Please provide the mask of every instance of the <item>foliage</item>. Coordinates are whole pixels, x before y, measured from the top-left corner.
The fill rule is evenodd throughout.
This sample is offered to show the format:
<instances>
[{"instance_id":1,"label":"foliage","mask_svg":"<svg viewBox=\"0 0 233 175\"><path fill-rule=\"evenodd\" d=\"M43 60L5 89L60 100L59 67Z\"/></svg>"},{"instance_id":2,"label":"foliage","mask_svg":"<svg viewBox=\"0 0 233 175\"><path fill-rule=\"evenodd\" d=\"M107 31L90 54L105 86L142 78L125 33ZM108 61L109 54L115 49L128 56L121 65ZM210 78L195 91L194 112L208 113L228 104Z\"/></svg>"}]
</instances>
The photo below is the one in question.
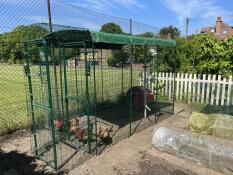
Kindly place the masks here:
<instances>
[{"instance_id":1,"label":"foliage","mask_svg":"<svg viewBox=\"0 0 233 175\"><path fill-rule=\"evenodd\" d=\"M121 49L123 50L112 50L112 55L110 55L107 59L107 64L111 67L115 67L117 63L125 64L128 61L129 57L129 53L126 48Z\"/></svg>"},{"instance_id":2,"label":"foliage","mask_svg":"<svg viewBox=\"0 0 233 175\"><path fill-rule=\"evenodd\" d=\"M181 72L185 72L194 73L196 72L195 67L197 64L197 59L199 55L199 48L198 44L195 39L189 40L187 43L185 38L177 38L176 41L177 45L176 52L177 53L176 60L176 68Z\"/></svg>"},{"instance_id":3,"label":"foliage","mask_svg":"<svg viewBox=\"0 0 233 175\"><path fill-rule=\"evenodd\" d=\"M215 38L214 36L210 35L200 35L196 38L199 48L199 57L197 57L197 72L204 74L202 73L220 74L226 76L232 73L233 64L232 43L232 38L224 41L220 41Z\"/></svg>"},{"instance_id":4,"label":"foliage","mask_svg":"<svg viewBox=\"0 0 233 175\"><path fill-rule=\"evenodd\" d=\"M6 33L2 34L0 37L0 41L2 42L0 52L0 60L3 60L0 62L18 63L22 63L23 59L23 56L22 45L25 41L34 39L38 39L42 37L47 34L47 31L41 27L37 26L22 26L24 25L16 27L13 31Z\"/></svg>"},{"instance_id":5,"label":"foliage","mask_svg":"<svg viewBox=\"0 0 233 175\"><path fill-rule=\"evenodd\" d=\"M169 26L167 26L160 29L159 34L162 38L167 38L168 34L170 34L172 39L176 38L180 36L180 32L178 28L171 25Z\"/></svg>"},{"instance_id":6,"label":"foliage","mask_svg":"<svg viewBox=\"0 0 233 175\"><path fill-rule=\"evenodd\" d=\"M134 60L135 63L140 63L144 62L145 53L146 53L147 59L148 62L152 60L153 56L152 57L151 47L137 46L133 46ZM144 33L143 33L137 36L147 37L150 38L154 37L154 34L150 32L146 32Z\"/></svg>"},{"instance_id":7,"label":"foliage","mask_svg":"<svg viewBox=\"0 0 233 175\"><path fill-rule=\"evenodd\" d=\"M165 71L169 72L173 70L175 64L177 71L182 72L194 73L203 74L220 74L224 76L227 76L233 73L233 38L223 41L218 40L214 36L210 35L193 35L187 42L185 38L176 38L177 47L176 48L176 62L174 62L173 56L173 52L172 48L166 47L160 47L159 45L157 49L158 53L157 57L158 59L159 71Z\"/></svg>"},{"instance_id":8,"label":"foliage","mask_svg":"<svg viewBox=\"0 0 233 175\"><path fill-rule=\"evenodd\" d=\"M155 37L154 33L150 32L146 32L144 33L143 33L137 36L147 37L150 38Z\"/></svg>"},{"instance_id":9,"label":"foliage","mask_svg":"<svg viewBox=\"0 0 233 175\"><path fill-rule=\"evenodd\" d=\"M123 32L123 31L119 25L114 23L107 23L101 26L101 30L99 31L103 32L110 33L122 34Z\"/></svg>"},{"instance_id":10,"label":"foliage","mask_svg":"<svg viewBox=\"0 0 233 175\"><path fill-rule=\"evenodd\" d=\"M172 37L176 39L177 46L176 49L176 60L174 63L173 52L174 52L173 48L157 46L157 54L159 69L159 71L172 71L176 65L177 71L202 74L220 74L224 76L227 76L233 72L233 37L223 41L217 40L213 35L196 35L190 36L188 40L184 38L179 38L180 32L176 27L170 26L162 28L159 32L161 36L165 36L170 33ZM37 39L41 38L48 33L47 30L39 26L19 26L10 32L6 33L0 35L0 63L5 62L13 64L22 63L23 59L22 43L28 40ZM110 66L116 66L116 63L126 63L129 59L131 50L131 46L124 46L122 52L112 50L112 56L109 57L107 61ZM146 55L147 53L148 63L153 57L151 51L151 47L137 46L132 46L132 50L134 55L134 63L140 63L144 62L144 52L146 48ZM112 23L108 23L101 26L101 31L113 33L124 33L118 24ZM66 51L69 58L72 58L80 53L71 49ZM155 37L154 33L148 32L138 35L145 37ZM35 47L30 49L30 52L39 54ZM35 63L36 59L36 55L32 57L31 62ZM59 58L56 48L54 51L56 58ZM50 57L52 53L49 53Z\"/></svg>"},{"instance_id":11,"label":"foliage","mask_svg":"<svg viewBox=\"0 0 233 175\"><path fill-rule=\"evenodd\" d=\"M173 72L175 67L174 62L175 58L174 60L173 50L172 49L174 48L168 47L164 47L158 46L157 49L157 57L158 71L161 72Z\"/></svg>"},{"instance_id":12,"label":"foliage","mask_svg":"<svg viewBox=\"0 0 233 175\"><path fill-rule=\"evenodd\" d=\"M117 58L112 55L111 55L107 57L107 62L108 66L112 67L116 66L117 61L118 62Z\"/></svg>"}]
</instances>

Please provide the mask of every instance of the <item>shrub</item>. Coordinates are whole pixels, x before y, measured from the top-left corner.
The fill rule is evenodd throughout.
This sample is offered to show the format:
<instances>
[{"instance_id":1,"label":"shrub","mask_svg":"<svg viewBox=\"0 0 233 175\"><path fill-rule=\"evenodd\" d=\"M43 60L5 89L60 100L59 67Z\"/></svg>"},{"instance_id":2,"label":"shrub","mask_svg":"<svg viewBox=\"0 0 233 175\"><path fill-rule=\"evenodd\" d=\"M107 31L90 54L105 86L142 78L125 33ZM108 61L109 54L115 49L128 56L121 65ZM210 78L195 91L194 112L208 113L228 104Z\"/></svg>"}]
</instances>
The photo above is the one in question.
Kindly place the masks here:
<instances>
[{"instance_id":1,"label":"shrub","mask_svg":"<svg viewBox=\"0 0 233 175\"><path fill-rule=\"evenodd\" d=\"M113 67L116 65L117 61L116 57L113 56L113 55L109 55L111 56L108 56L107 61L108 66Z\"/></svg>"}]
</instances>

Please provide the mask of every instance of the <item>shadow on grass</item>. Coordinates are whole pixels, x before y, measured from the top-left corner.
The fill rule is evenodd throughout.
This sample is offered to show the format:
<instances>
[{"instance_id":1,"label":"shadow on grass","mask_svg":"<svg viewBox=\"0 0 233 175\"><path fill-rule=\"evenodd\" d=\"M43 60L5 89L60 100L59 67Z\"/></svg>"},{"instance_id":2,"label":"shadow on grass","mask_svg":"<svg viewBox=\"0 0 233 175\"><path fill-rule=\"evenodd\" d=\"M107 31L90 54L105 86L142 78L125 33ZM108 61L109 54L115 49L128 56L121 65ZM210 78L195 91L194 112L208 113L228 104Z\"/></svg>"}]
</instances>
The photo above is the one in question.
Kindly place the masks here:
<instances>
[{"instance_id":1,"label":"shadow on grass","mask_svg":"<svg viewBox=\"0 0 233 175\"><path fill-rule=\"evenodd\" d=\"M19 175L54 175L64 174L64 172L56 172L48 169L46 165L39 164L39 163L35 161L35 158L24 153L20 153L17 151L5 152L1 150L0 151L0 175L10 174Z\"/></svg>"}]
</instances>

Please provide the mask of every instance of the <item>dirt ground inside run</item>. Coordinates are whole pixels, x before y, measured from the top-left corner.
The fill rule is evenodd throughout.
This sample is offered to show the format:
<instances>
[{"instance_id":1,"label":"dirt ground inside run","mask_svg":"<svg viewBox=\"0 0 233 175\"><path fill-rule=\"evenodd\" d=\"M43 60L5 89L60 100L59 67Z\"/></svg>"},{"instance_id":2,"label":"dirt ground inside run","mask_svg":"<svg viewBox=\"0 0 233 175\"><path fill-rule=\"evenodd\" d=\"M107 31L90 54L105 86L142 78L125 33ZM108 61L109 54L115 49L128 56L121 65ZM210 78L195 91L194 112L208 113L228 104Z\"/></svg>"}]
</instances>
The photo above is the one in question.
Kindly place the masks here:
<instances>
[{"instance_id":1,"label":"dirt ground inside run","mask_svg":"<svg viewBox=\"0 0 233 175\"><path fill-rule=\"evenodd\" d=\"M83 164L75 168L69 172L55 172L41 161L35 160L31 152L30 134L26 131L23 131L6 136L0 138L0 175L25 175L30 174L42 175L59 174L82 175L214 175L221 174L197 164L176 157L172 155L158 150L152 147L151 143L153 130L156 126L152 126L140 132L135 134L131 137L120 142L113 146L106 149L101 155L93 157ZM180 115L188 115L184 105L180 107L176 108ZM169 118L159 122L161 123L169 119L172 123L172 117Z\"/></svg>"}]
</instances>

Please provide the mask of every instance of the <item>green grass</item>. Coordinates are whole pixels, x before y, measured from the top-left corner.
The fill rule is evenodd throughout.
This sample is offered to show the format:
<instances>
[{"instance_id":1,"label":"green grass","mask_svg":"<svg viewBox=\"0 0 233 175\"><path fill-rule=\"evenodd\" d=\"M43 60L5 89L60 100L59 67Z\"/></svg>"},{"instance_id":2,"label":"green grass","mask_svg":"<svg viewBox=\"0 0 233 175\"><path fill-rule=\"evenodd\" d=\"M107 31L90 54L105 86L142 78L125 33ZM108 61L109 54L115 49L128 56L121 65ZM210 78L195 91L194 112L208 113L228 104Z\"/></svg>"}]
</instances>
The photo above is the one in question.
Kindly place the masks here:
<instances>
[{"instance_id":1,"label":"green grass","mask_svg":"<svg viewBox=\"0 0 233 175\"><path fill-rule=\"evenodd\" d=\"M0 135L4 135L29 126L30 117L27 117L26 90L26 78L24 77L23 66L21 65L16 65L0 64ZM103 69L102 74L100 69L96 67L96 79L97 101L99 104L111 101L117 101L122 93L126 93L130 86L130 69L124 69L123 74L123 80L122 77L122 70L114 68ZM43 102L42 96L43 92L42 88L46 88L46 80L44 85L41 85L39 71L40 73L38 66L32 66L31 72L33 83L34 99L42 104ZM74 96L76 95L75 80L75 72L73 68L69 68L67 75L68 82L69 86L69 95ZM84 93L85 87L85 79L84 70L78 70L78 87L79 93ZM92 69L89 80L90 98L93 99L94 79L93 77L94 73ZM139 78L140 70L133 70L133 86L139 85ZM51 75L52 87L54 87L54 74L51 68ZM60 77L58 72L58 83L60 88ZM53 97L55 97L55 92L53 88ZM103 77L103 89L102 86L102 75ZM45 68L41 71L45 72ZM44 98L47 98L45 93ZM64 79L62 79L62 80L64 84ZM60 89L59 91L59 97L60 95ZM38 113L42 113L41 111Z\"/></svg>"},{"instance_id":2,"label":"green grass","mask_svg":"<svg viewBox=\"0 0 233 175\"><path fill-rule=\"evenodd\" d=\"M26 105L26 98L25 81L23 71L23 67L20 65L14 65L0 64L0 135L13 132L14 131L28 126L28 121Z\"/></svg>"}]
</instances>

